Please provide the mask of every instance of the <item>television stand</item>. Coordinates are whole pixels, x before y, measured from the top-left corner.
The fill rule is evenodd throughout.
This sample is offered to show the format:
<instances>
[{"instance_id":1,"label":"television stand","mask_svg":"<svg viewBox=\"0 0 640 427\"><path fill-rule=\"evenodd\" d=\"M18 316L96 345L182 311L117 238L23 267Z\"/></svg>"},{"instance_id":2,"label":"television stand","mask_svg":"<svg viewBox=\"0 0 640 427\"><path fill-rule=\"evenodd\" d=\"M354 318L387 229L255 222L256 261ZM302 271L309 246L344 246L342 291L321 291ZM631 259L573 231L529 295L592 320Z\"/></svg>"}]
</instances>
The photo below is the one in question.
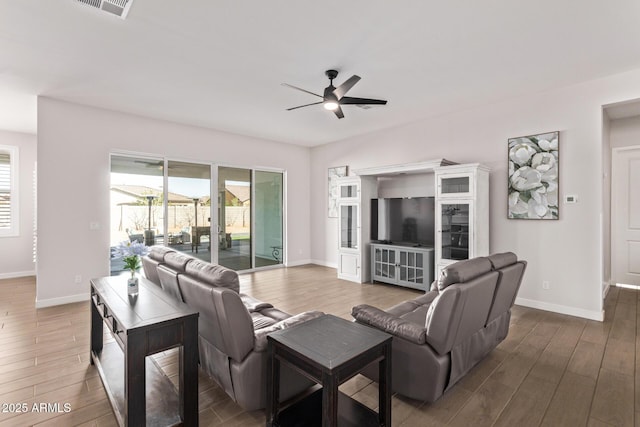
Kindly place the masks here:
<instances>
[{"instance_id":1,"label":"television stand","mask_svg":"<svg viewBox=\"0 0 640 427\"><path fill-rule=\"evenodd\" d=\"M383 282L426 291L429 287L433 280L434 270L434 248L426 246L394 245L378 243L371 243L371 271L372 281Z\"/></svg>"}]
</instances>

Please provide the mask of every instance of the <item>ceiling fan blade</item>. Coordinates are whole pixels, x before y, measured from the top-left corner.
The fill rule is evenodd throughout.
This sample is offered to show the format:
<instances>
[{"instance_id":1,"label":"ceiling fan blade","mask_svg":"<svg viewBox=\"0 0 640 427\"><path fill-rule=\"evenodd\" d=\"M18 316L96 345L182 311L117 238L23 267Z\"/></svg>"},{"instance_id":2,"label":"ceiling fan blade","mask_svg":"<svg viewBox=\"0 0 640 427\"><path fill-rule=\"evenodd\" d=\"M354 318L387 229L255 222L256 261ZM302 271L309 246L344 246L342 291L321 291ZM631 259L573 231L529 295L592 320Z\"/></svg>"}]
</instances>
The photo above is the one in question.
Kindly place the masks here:
<instances>
[{"instance_id":1,"label":"ceiling fan blade","mask_svg":"<svg viewBox=\"0 0 640 427\"><path fill-rule=\"evenodd\" d=\"M343 97L339 100L339 104L344 105L386 105L388 101L383 100L363 98Z\"/></svg>"},{"instance_id":2,"label":"ceiling fan blade","mask_svg":"<svg viewBox=\"0 0 640 427\"><path fill-rule=\"evenodd\" d=\"M340 119L344 118L344 115L342 110L339 105L334 111L335 115Z\"/></svg>"},{"instance_id":3,"label":"ceiling fan blade","mask_svg":"<svg viewBox=\"0 0 640 427\"><path fill-rule=\"evenodd\" d=\"M287 111L295 110L296 109L305 107L315 105L322 104L323 102L324 101L320 101L318 102L312 103L303 105L290 108L287 109Z\"/></svg>"},{"instance_id":4,"label":"ceiling fan blade","mask_svg":"<svg viewBox=\"0 0 640 427\"><path fill-rule=\"evenodd\" d=\"M357 82L361 79L358 75L353 75L353 76L346 80L343 84L336 88L333 92L335 96L339 99L341 99Z\"/></svg>"},{"instance_id":5,"label":"ceiling fan blade","mask_svg":"<svg viewBox=\"0 0 640 427\"><path fill-rule=\"evenodd\" d=\"M318 97L323 98L322 96L312 92L306 90L292 85L286 83L282 83L283 86L286 86L291 88L297 90L313 95Z\"/></svg>"}]
</instances>

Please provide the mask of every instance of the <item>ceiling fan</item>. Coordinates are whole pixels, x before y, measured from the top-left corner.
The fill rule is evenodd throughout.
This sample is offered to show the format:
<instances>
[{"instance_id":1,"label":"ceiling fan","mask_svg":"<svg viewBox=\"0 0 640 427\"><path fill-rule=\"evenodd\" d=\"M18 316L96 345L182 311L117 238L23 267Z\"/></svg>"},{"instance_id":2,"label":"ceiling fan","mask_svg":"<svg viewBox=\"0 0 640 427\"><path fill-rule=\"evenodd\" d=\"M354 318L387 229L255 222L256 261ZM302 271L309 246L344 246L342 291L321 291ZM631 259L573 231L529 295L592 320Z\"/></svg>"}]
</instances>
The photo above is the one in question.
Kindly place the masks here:
<instances>
[{"instance_id":1,"label":"ceiling fan","mask_svg":"<svg viewBox=\"0 0 640 427\"><path fill-rule=\"evenodd\" d=\"M323 104L324 108L334 112L339 119L345 118L341 106L344 105L386 105L387 101L383 100L363 98L348 97L344 95L361 79L358 75L354 75L336 88L333 84L333 80L337 77L339 71L333 70L327 70L325 73L330 80L330 85L324 89L324 95L322 96L317 94L295 86L283 82L282 85L322 98L322 101L311 103L286 109L289 111L313 105Z\"/></svg>"}]
</instances>

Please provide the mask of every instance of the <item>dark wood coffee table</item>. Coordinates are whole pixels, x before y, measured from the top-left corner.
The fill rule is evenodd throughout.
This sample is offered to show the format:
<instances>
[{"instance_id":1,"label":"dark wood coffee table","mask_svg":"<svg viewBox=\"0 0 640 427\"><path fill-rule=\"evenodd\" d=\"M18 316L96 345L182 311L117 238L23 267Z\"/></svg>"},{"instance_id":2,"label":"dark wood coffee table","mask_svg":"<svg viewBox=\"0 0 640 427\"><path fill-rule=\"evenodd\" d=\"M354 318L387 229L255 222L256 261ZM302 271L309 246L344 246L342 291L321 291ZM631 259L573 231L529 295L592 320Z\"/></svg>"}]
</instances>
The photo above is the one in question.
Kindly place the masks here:
<instances>
[{"instance_id":1,"label":"dark wood coffee table","mask_svg":"<svg viewBox=\"0 0 640 427\"><path fill-rule=\"evenodd\" d=\"M157 286L143 277L139 279L139 295L132 297L127 295L127 276L97 278L91 280L91 363L96 365L115 415L120 426L138 427L147 425L160 426L175 425L198 426L198 312L190 309L186 304L174 300ZM179 390L175 388L167 376L152 362L146 363L146 356L179 346ZM103 326L105 321L115 341L103 343Z\"/></svg>"},{"instance_id":2,"label":"dark wood coffee table","mask_svg":"<svg viewBox=\"0 0 640 427\"><path fill-rule=\"evenodd\" d=\"M391 426L391 335L372 328L330 315L326 315L289 328L272 333L268 337L267 396L266 423L267 427L278 426L336 426L340 425L357 426ZM362 404L338 391L338 386L354 376L371 363L379 361L379 410L377 414ZM306 376L322 385L321 389L279 411L279 394L280 362L285 362Z\"/></svg>"}]
</instances>

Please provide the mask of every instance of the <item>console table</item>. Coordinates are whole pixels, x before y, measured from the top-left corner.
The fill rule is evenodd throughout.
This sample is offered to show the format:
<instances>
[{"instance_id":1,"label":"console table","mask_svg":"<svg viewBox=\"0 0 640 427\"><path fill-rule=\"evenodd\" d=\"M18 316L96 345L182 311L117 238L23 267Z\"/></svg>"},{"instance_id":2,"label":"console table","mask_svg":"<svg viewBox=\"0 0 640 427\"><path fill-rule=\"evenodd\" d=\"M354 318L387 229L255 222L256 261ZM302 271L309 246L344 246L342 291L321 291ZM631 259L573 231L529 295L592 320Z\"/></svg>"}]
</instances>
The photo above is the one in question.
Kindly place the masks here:
<instances>
[{"instance_id":1,"label":"console table","mask_svg":"<svg viewBox=\"0 0 640 427\"><path fill-rule=\"evenodd\" d=\"M266 426L321 426L325 427L341 425L364 426L391 426L391 335L369 327L330 315L326 315L283 330L277 331L268 335L267 395ZM378 414L346 395L338 391L338 386L358 373L369 364L375 361L379 361L379 410ZM311 379L322 385L322 388L287 407L280 411L278 399L279 395L280 363L286 362Z\"/></svg>"},{"instance_id":2,"label":"console table","mask_svg":"<svg viewBox=\"0 0 640 427\"><path fill-rule=\"evenodd\" d=\"M190 309L184 304L173 300L156 285L144 278L139 278L139 295L127 296L127 275L91 279L91 361L97 368L117 420L120 426L137 426L152 425L157 426L174 425L182 422L184 426L198 426L198 312ZM179 390L175 388L170 380L152 361L146 362L146 356L179 346ZM103 342L103 326L106 323L115 341Z\"/></svg>"}]
</instances>

